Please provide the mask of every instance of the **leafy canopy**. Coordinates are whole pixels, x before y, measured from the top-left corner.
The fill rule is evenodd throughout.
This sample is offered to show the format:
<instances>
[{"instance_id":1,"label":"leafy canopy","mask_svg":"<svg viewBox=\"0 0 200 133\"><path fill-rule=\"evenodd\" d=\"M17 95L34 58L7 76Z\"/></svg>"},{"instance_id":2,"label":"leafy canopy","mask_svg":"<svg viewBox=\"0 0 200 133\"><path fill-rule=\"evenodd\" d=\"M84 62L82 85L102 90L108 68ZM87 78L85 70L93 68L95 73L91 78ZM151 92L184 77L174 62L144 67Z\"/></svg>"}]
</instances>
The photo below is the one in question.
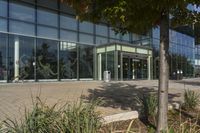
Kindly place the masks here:
<instances>
[{"instance_id":1,"label":"leafy canopy","mask_svg":"<svg viewBox=\"0 0 200 133\"><path fill-rule=\"evenodd\" d=\"M171 21L171 26L177 26L181 25L199 23L200 21L200 15L198 11L188 9L188 4L199 6L200 2L199 0L61 0L61 1L73 7L78 15L79 20L88 20L96 23L103 22L101 21L108 23L114 27L117 32L121 32L123 33L128 31L136 33L142 33L147 31L153 27L157 27L160 23L160 21L164 14L171 14L170 23Z\"/></svg>"}]
</instances>

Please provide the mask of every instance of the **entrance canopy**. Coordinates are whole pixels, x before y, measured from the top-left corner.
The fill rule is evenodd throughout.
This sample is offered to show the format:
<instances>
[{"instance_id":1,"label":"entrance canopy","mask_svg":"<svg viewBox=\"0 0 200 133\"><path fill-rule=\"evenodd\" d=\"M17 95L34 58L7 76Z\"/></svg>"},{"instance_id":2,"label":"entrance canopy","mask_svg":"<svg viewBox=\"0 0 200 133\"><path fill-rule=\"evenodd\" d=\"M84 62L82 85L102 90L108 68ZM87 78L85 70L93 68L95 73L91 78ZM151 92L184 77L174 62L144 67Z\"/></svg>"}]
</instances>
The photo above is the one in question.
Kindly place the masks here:
<instances>
[{"instance_id":1,"label":"entrance canopy","mask_svg":"<svg viewBox=\"0 0 200 133\"><path fill-rule=\"evenodd\" d=\"M106 71L110 71L111 73L111 79L114 80L123 80L144 79L151 79L152 75L152 49L148 47L142 46L137 46L132 44L127 44L116 42L113 43L105 44L98 46L97 45L96 52L96 77L99 81L103 79L103 72Z\"/></svg>"}]
</instances>

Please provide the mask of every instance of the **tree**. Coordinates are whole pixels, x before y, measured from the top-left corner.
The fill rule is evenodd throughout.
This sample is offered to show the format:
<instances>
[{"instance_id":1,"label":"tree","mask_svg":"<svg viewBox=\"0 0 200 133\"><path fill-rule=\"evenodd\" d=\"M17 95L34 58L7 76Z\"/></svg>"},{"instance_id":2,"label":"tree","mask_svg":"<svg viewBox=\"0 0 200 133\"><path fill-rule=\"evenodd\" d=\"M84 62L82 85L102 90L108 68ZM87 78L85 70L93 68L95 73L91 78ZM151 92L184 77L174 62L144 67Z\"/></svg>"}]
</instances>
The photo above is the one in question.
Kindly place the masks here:
<instances>
[{"instance_id":1,"label":"tree","mask_svg":"<svg viewBox=\"0 0 200 133\"><path fill-rule=\"evenodd\" d=\"M157 133L161 132L163 130L167 130L168 125L167 122L168 98L168 92L169 70L169 30L170 26L175 27L181 25L187 25L196 23L200 22L199 12L194 10L190 10L187 8L189 4L199 6L200 2L199 0L61 0L61 1L70 5L74 8L77 14L78 19L90 21L98 23L101 22L105 22L113 26L115 31L122 33L130 32L142 34L148 31L152 28L160 26L160 63L159 86L158 93L159 101L158 112L157 129Z\"/></svg>"}]
</instances>

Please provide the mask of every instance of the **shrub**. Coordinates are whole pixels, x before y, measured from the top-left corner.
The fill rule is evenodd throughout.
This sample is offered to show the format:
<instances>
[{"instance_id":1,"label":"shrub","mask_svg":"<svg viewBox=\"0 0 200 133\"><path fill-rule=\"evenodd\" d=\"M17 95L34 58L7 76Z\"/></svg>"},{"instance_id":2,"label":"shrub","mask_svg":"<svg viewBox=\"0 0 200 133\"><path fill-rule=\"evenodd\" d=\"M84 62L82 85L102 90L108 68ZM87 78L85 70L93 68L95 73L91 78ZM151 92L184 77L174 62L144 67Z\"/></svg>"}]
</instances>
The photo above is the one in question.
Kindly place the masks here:
<instances>
[{"instance_id":1,"label":"shrub","mask_svg":"<svg viewBox=\"0 0 200 133\"><path fill-rule=\"evenodd\" d=\"M154 94L143 94L142 97L139 98L139 100L142 106L142 112L146 118L151 117L155 117L157 112L158 100L156 95Z\"/></svg>"},{"instance_id":2,"label":"shrub","mask_svg":"<svg viewBox=\"0 0 200 133\"><path fill-rule=\"evenodd\" d=\"M70 133L95 133L101 128L102 122L101 124L101 119L100 115L96 112L94 111L96 106L97 104L98 106L98 101L96 101L89 104L84 105L82 102L76 103L72 105L68 105L67 109L64 111L63 115L65 119L64 127L67 127L67 129L69 132Z\"/></svg>"},{"instance_id":3,"label":"shrub","mask_svg":"<svg viewBox=\"0 0 200 133\"><path fill-rule=\"evenodd\" d=\"M22 122L19 122L15 120L8 119L4 122L3 120L4 128L0 130L0 132L17 133L95 133L100 129L101 125L101 117L95 112L95 108L98 103L99 102L93 102L89 104L83 104L82 102L78 102L71 105L69 104L65 104L64 106L58 107L57 104L54 105L50 107L45 104L38 98L37 97L36 103L34 103L32 111L30 113L26 111L25 112L25 118L20 121Z\"/></svg>"},{"instance_id":4,"label":"shrub","mask_svg":"<svg viewBox=\"0 0 200 133\"><path fill-rule=\"evenodd\" d=\"M191 90L185 90L184 95L184 102L183 107L186 109L194 109L198 106L200 102L199 97L200 99L200 95Z\"/></svg>"},{"instance_id":5,"label":"shrub","mask_svg":"<svg viewBox=\"0 0 200 133\"><path fill-rule=\"evenodd\" d=\"M192 122L192 120L188 120L186 121L179 124L181 125L177 126L171 125L169 129L168 133L199 133L200 131L200 126L198 125L198 121Z\"/></svg>"}]
</instances>

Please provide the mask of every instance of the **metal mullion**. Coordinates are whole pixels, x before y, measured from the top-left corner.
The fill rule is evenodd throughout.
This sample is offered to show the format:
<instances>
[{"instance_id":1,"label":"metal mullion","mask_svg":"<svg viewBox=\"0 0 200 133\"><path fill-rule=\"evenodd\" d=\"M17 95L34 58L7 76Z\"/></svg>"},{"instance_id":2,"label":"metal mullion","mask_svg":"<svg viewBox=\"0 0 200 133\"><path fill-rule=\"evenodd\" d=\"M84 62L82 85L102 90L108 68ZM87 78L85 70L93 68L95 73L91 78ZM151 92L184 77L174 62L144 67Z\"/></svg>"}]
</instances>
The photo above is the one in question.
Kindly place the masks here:
<instances>
[{"instance_id":1,"label":"metal mullion","mask_svg":"<svg viewBox=\"0 0 200 133\"><path fill-rule=\"evenodd\" d=\"M80 73L79 75L80 69L79 70L80 58L80 52L79 54L80 50L79 45L80 44L76 45L77 49L77 80L80 80L80 75L79 77ZM77 21L77 42L79 42L79 21Z\"/></svg>"},{"instance_id":2,"label":"metal mullion","mask_svg":"<svg viewBox=\"0 0 200 133\"><path fill-rule=\"evenodd\" d=\"M6 46L6 66L7 70L6 75L6 81L8 84L9 80L8 76L10 76L8 72L9 70L9 64L8 66L9 62L9 34L5 34L6 36L6 41L7 39Z\"/></svg>"},{"instance_id":3,"label":"metal mullion","mask_svg":"<svg viewBox=\"0 0 200 133\"><path fill-rule=\"evenodd\" d=\"M57 56L57 74L58 72L57 78L59 82L60 80L60 47L61 43L60 38L60 4L58 0L57 0L58 14L58 38L59 40L57 48L57 53L58 51Z\"/></svg>"},{"instance_id":4,"label":"metal mullion","mask_svg":"<svg viewBox=\"0 0 200 133\"><path fill-rule=\"evenodd\" d=\"M80 48L79 44L75 46L77 46L77 80L80 80L80 73L79 75L80 72L80 68L79 70L80 66L79 68L80 62Z\"/></svg>"},{"instance_id":5,"label":"metal mullion","mask_svg":"<svg viewBox=\"0 0 200 133\"><path fill-rule=\"evenodd\" d=\"M35 54L34 52L35 58L34 56L35 60L34 58L35 63L34 70L34 78L35 82L38 81L37 78L37 0L35 0L35 6L34 4L35 10L35 33L36 39L35 37L34 41L35 39L34 48Z\"/></svg>"},{"instance_id":6,"label":"metal mullion","mask_svg":"<svg viewBox=\"0 0 200 133\"><path fill-rule=\"evenodd\" d=\"M7 34L7 40L6 53L7 58L6 63L7 67L6 65L7 69L7 80L6 78L8 84L9 80L10 72L9 74L10 69L9 62L10 61L9 56L9 34ZM9 32L9 6L10 0L7 0L7 32Z\"/></svg>"}]
</instances>

